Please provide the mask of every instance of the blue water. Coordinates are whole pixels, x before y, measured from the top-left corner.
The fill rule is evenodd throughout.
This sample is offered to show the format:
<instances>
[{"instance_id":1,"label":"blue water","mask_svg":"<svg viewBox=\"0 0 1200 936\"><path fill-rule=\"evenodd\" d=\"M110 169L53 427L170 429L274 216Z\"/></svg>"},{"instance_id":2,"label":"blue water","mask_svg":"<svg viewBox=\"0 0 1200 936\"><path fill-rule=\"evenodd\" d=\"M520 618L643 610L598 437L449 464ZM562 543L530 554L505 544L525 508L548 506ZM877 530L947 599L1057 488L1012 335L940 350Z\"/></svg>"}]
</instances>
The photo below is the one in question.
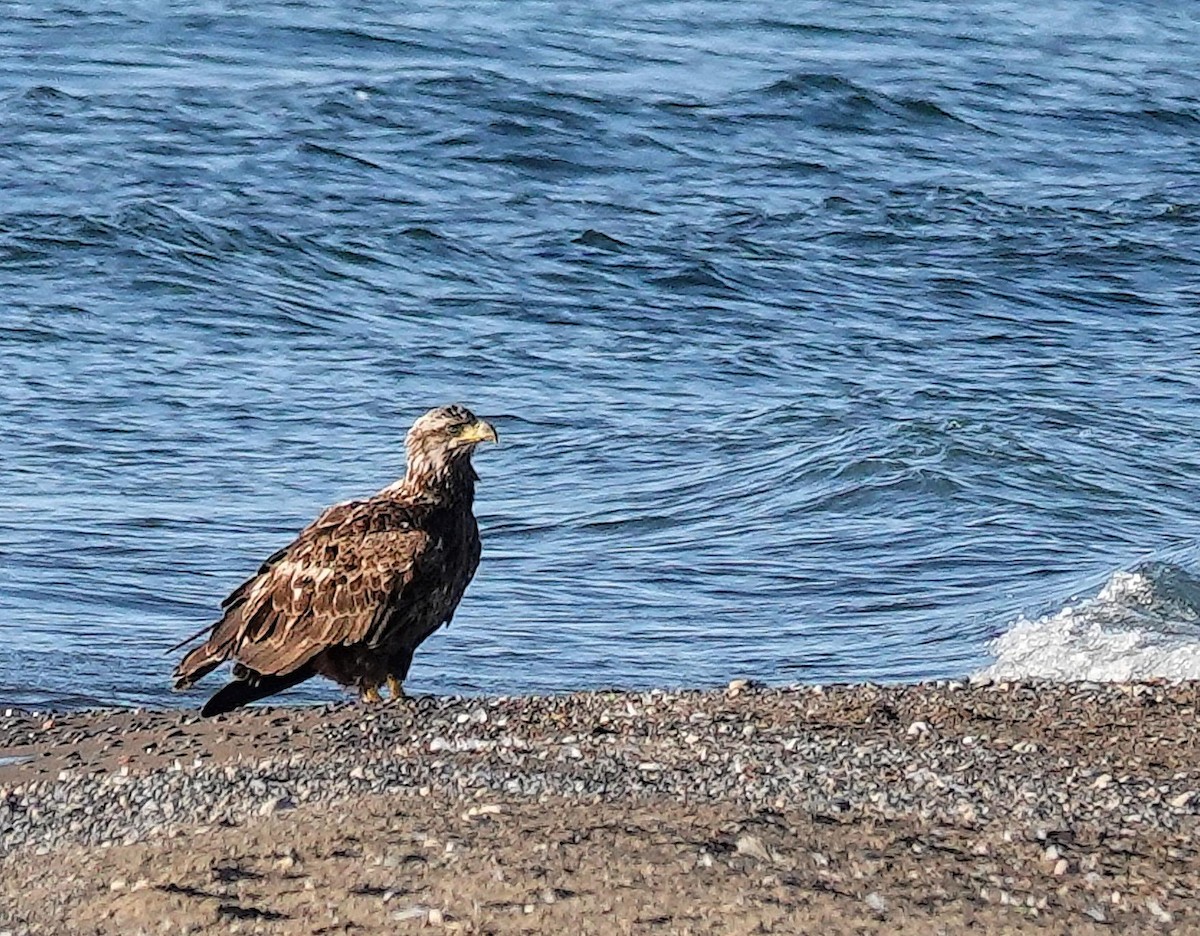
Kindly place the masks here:
<instances>
[{"instance_id":1,"label":"blue water","mask_svg":"<svg viewBox=\"0 0 1200 936\"><path fill-rule=\"evenodd\" d=\"M221 598L326 504L381 488L403 472L403 433L425 407L458 399L497 422L502 444L477 456L484 561L452 626L421 648L408 685L415 692L527 692L600 686L715 685L739 675L770 681L905 680L966 674L990 663L989 642L1024 615L1050 612L1146 557L1195 569L1200 535L1200 17L1193 4L716 2L508 3L111 3L5 5L0 61L0 701L25 704L169 703L167 646L214 618ZM312 683L292 698L335 698L337 689Z\"/></svg>"}]
</instances>

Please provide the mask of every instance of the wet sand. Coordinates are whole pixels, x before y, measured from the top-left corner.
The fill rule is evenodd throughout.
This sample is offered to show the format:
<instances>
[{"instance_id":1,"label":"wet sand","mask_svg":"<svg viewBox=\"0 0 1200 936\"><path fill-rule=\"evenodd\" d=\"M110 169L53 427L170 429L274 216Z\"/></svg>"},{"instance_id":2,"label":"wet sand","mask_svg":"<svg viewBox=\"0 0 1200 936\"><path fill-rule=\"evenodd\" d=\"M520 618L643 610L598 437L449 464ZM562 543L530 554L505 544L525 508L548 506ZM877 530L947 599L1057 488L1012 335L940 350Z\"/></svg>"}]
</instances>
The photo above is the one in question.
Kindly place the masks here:
<instances>
[{"instance_id":1,"label":"wet sand","mask_svg":"<svg viewBox=\"0 0 1200 936\"><path fill-rule=\"evenodd\" d=\"M201 723L191 712L14 713L0 717L0 933L377 933L424 929L454 932L749 933L1123 932L1200 930L1199 767L1196 733L1198 685L1045 686L1012 684L764 689L736 684L721 692L588 693L548 698L417 699L375 707L269 708Z\"/></svg>"}]
</instances>

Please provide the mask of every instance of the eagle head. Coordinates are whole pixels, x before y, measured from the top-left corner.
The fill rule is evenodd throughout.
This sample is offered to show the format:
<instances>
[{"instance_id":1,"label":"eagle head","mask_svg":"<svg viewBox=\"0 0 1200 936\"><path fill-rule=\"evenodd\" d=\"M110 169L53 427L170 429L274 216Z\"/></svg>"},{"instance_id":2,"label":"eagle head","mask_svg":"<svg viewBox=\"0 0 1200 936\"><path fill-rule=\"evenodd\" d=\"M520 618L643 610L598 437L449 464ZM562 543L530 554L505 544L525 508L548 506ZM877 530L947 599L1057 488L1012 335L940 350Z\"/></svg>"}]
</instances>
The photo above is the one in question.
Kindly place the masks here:
<instances>
[{"instance_id":1,"label":"eagle head","mask_svg":"<svg viewBox=\"0 0 1200 936\"><path fill-rule=\"evenodd\" d=\"M415 421L406 438L410 475L440 475L460 464L469 464L469 457L479 443L485 441L495 442L499 439L495 428L488 422L478 418L462 405L452 404L431 409Z\"/></svg>"}]
</instances>

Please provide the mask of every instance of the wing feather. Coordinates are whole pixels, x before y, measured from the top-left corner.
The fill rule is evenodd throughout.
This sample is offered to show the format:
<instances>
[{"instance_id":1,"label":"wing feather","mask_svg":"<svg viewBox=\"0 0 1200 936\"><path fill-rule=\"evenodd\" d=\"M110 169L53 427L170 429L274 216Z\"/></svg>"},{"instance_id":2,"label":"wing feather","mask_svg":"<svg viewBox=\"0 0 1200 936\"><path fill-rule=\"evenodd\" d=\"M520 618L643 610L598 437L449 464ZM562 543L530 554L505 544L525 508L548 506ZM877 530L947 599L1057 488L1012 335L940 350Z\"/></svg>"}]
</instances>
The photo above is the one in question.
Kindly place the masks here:
<instances>
[{"instance_id":1,"label":"wing feather","mask_svg":"<svg viewBox=\"0 0 1200 936\"><path fill-rule=\"evenodd\" d=\"M260 674L281 675L293 672L326 648L363 642L380 628L433 548L429 535L420 529L418 510L388 499L375 499L336 505L326 510L288 546L272 555L252 578L243 583L222 603L225 613L206 645L225 659L234 658Z\"/></svg>"}]
</instances>

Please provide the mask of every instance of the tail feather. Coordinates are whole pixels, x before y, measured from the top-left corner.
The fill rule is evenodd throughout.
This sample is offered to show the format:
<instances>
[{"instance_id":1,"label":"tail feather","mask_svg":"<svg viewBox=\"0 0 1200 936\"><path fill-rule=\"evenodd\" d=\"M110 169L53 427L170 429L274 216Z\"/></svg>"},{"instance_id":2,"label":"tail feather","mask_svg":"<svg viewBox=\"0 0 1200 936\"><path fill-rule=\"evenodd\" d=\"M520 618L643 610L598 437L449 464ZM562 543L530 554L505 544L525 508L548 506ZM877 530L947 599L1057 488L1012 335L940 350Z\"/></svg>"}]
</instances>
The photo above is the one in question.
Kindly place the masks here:
<instances>
[{"instance_id":1,"label":"tail feather","mask_svg":"<svg viewBox=\"0 0 1200 936\"><path fill-rule=\"evenodd\" d=\"M290 673L279 675L266 675L238 667L245 675L240 674L218 691L205 703L200 712L202 717L211 717L229 712L239 707L282 691L298 684L314 675L313 671L306 666Z\"/></svg>"},{"instance_id":2,"label":"tail feather","mask_svg":"<svg viewBox=\"0 0 1200 936\"><path fill-rule=\"evenodd\" d=\"M184 638L165 651L166 655L172 653L188 644L207 633L214 631L216 624L209 623L194 633Z\"/></svg>"},{"instance_id":3,"label":"tail feather","mask_svg":"<svg viewBox=\"0 0 1200 936\"><path fill-rule=\"evenodd\" d=\"M173 673L174 687L177 690L188 688L228 659L228 651L226 647L213 645L210 641L190 651L180 662Z\"/></svg>"}]
</instances>

